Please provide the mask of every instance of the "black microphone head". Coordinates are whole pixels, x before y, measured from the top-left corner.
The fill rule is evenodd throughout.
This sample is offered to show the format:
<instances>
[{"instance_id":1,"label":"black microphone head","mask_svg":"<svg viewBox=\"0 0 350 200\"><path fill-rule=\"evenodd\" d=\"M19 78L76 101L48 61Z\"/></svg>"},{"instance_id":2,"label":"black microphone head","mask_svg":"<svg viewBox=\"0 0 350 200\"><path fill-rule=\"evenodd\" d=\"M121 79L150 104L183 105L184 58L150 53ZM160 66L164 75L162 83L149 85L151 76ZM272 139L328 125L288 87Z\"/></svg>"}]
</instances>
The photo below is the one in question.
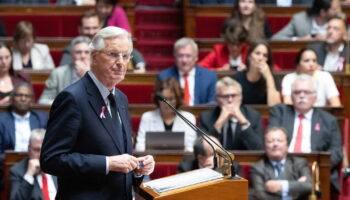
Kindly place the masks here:
<instances>
[{"instance_id":1,"label":"black microphone head","mask_svg":"<svg viewBox=\"0 0 350 200\"><path fill-rule=\"evenodd\" d=\"M162 93L161 92L157 92L156 95L156 97L158 100L165 101L166 99Z\"/></svg>"}]
</instances>

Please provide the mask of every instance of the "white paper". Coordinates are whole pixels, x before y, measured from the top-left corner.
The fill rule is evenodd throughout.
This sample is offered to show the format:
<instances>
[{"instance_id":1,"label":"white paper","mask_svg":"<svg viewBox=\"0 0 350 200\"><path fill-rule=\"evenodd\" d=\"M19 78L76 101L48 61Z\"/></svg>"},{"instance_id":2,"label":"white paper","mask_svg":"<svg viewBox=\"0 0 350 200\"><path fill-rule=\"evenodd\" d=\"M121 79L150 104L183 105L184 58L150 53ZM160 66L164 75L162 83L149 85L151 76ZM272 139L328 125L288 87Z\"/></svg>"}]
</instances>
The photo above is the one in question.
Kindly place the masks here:
<instances>
[{"instance_id":1,"label":"white paper","mask_svg":"<svg viewBox=\"0 0 350 200\"><path fill-rule=\"evenodd\" d=\"M144 186L153 189L155 192L160 193L168 191L193 185L200 183L217 179L221 178L224 176L222 174L218 172L208 168L204 168L202 169L196 170L186 173L176 175L165 178L155 180L144 183Z\"/></svg>"}]
</instances>

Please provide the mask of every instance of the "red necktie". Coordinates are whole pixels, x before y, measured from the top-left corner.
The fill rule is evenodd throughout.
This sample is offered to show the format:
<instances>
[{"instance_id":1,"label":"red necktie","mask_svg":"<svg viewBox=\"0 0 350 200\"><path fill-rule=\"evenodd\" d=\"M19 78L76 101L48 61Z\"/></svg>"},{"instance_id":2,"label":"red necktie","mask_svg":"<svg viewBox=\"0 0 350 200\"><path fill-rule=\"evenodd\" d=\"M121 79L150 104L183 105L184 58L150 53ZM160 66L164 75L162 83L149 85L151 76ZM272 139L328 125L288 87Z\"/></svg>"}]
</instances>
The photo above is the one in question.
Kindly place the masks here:
<instances>
[{"instance_id":1,"label":"red necktie","mask_svg":"<svg viewBox=\"0 0 350 200\"><path fill-rule=\"evenodd\" d=\"M183 75L185 83L184 88L184 103L185 105L189 105L190 103L190 98L189 87L188 78L188 74L186 73Z\"/></svg>"},{"instance_id":2,"label":"red necktie","mask_svg":"<svg viewBox=\"0 0 350 200\"><path fill-rule=\"evenodd\" d=\"M294 152L301 152L302 140L303 136L302 129L303 129L302 120L304 119L304 115L301 114L297 117L299 117L299 126L297 132L296 140L295 141Z\"/></svg>"},{"instance_id":3,"label":"red necktie","mask_svg":"<svg viewBox=\"0 0 350 200\"><path fill-rule=\"evenodd\" d=\"M50 200L48 188L48 184L47 177L43 172L42 175L42 191L44 199L45 200Z\"/></svg>"}]
</instances>

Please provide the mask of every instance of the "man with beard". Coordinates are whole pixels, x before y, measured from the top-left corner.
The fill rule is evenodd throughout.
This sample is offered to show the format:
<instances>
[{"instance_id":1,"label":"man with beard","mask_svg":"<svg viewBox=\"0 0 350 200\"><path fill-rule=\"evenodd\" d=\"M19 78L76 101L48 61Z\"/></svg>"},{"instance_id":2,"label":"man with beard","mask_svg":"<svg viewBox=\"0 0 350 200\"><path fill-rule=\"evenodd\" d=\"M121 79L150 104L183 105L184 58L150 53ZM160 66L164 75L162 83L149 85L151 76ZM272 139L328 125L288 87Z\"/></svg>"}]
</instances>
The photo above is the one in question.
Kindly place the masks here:
<instances>
[{"instance_id":1,"label":"man with beard","mask_svg":"<svg viewBox=\"0 0 350 200\"><path fill-rule=\"evenodd\" d=\"M338 192L340 191L339 180L337 169L343 158L341 136L337 121L335 117L319 108L314 108L313 106L316 100L316 84L311 76L304 74L298 76L292 85L292 105L288 105L280 104L273 107L270 112L269 127L279 126L284 127L287 131L290 139L288 152L298 152L307 153L317 151L329 151L331 154L332 174L331 175L332 191Z\"/></svg>"}]
</instances>

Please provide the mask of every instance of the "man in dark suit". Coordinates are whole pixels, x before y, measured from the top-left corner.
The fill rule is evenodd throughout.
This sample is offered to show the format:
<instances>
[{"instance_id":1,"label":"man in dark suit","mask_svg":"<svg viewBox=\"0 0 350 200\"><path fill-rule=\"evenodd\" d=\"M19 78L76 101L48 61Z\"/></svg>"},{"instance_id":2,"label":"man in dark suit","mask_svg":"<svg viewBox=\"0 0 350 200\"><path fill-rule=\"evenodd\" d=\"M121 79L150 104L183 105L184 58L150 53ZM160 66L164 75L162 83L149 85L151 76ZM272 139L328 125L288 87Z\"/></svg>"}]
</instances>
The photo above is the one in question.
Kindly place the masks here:
<instances>
[{"instance_id":1,"label":"man in dark suit","mask_svg":"<svg viewBox=\"0 0 350 200\"><path fill-rule=\"evenodd\" d=\"M0 149L2 155L5 150L27 151L29 139L31 132L31 130L41 128L46 128L48 118L47 113L39 111L35 111L31 108L34 102L34 96L32 88L28 83L23 82L16 85L11 94L10 99L10 105L7 112L0 113Z\"/></svg>"},{"instance_id":2,"label":"man in dark suit","mask_svg":"<svg viewBox=\"0 0 350 200\"><path fill-rule=\"evenodd\" d=\"M11 189L10 200L25 200L29 199L34 200L54 200L56 195L57 189L57 181L56 177L41 172L39 160L41 148L45 133L46 129L34 129L31 134L30 141L28 147L28 153L29 157L22 160L11 167L10 172Z\"/></svg>"},{"instance_id":3,"label":"man in dark suit","mask_svg":"<svg viewBox=\"0 0 350 200\"><path fill-rule=\"evenodd\" d=\"M334 17L329 20L326 35L325 41L323 42L310 43L308 46L312 49L317 53L317 59L318 63L322 66L325 71L343 71L345 60L345 54L350 50L346 43L348 37L347 26L347 22L343 19L338 17Z\"/></svg>"},{"instance_id":4,"label":"man in dark suit","mask_svg":"<svg viewBox=\"0 0 350 200\"><path fill-rule=\"evenodd\" d=\"M203 130L219 139L224 148L232 150L256 150L263 149L263 134L261 118L259 113L251 108L245 106L241 104L242 100L242 92L241 85L236 81L229 77L225 77L216 83L216 100L218 104L215 108L204 112L200 116L200 120L199 125Z\"/></svg>"},{"instance_id":5,"label":"man in dark suit","mask_svg":"<svg viewBox=\"0 0 350 200\"><path fill-rule=\"evenodd\" d=\"M306 153L314 151L329 151L331 154L332 171L331 178L332 187L333 191L340 191L339 180L337 169L343 158L341 136L337 121L335 117L319 108L312 108L316 100L316 84L311 76L304 74L297 77L292 86L292 97L293 105L288 105L280 104L273 107L270 112L269 127L276 126L284 127L287 131L290 139L289 144L289 152L302 152Z\"/></svg>"},{"instance_id":6,"label":"man in dark suit","mask_svg":"<svg viewBox=\"0 0 350 200\"><path fill-rule=\"evenodd\" d=\"M157 80L162 80L171 78L175 78L179 81L181 86L184 90L184 105L193 105L210 103L214 101L215 87L217 76L216 72L211 71L202 67L196 65L198 58L198 46L192 39L188 38L180 38L174 45L174 54L176 62L176 65L161 71L157 76Z\"/></svg>"},{"instance_id":7,"label":"man in dark suit","mask_svg":"<svg viewBox=\"0 0 350 200\"><path fill-rule=\"evenodd\" d=\"M252 187L253 189L249 192L250 199L266 200L267 199L271 200L278 199L308 199L308 195L311 191L311 177L307 161L303 158L288 156L288 146L289 140L287 132L284 128L272 127L266 132L264 142L265 140L265 146L266 156L251 167L251 175L250 175Z\"/></svg>"},{"instance_id":8,"label":"man in dark suit","mask_svg":"<svg viewBox=\"0 0 350 200\"><path fill-rule=\"evenodd\" d=\"M57 96L51 108L48 126L41 153L40 161L43 171L58 176L58 184L57 199L73 200L88 199L124 199L128 200L132 199L132 185L138 186L142 180L143 175L150 174L154 168L154 161L151 155L137 158L132 156L131 129L131 123L129 114L127 97L114 86L125 78L127 65L131 58L132 44L131 35L124 29L110 26L100 30L94 37L90 45L92 52L91 71L87 72L81 79L68 87Z\"/></svg>"}]
</instances>

